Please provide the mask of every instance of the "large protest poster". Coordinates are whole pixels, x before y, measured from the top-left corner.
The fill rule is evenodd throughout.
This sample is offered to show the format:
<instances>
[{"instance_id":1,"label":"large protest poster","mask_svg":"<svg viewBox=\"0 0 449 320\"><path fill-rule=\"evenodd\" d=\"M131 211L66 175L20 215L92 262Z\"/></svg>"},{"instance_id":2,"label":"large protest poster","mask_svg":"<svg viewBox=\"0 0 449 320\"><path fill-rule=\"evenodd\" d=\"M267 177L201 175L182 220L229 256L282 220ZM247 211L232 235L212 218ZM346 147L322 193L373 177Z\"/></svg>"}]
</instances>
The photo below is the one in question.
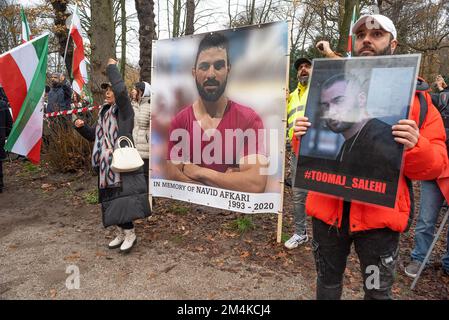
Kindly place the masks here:
<instances>
[{"instance_id":1,"label":"large protest poster","mask_svg":"<svg viewBox=\"0 0 449 320\"><path fill-rule=\"evenodd\" d=\"M345 200L358 201L390 207L394 207L397 193L398 181L402 169L403 145L395 142L391 127L401 119L407 119L415 88L420 59L420 55L400 55L402 56L362 57L346 59L314 59L309 93L305 113L312 125L301 139L300 153L294 184L298 187L344 198Z\"/></svg>"},{"instance_id":2,"label":"large protest poster","mask_svg":"<svg viewBox=\"0 0 449 320\"><path fill-rule=\"evenodd\" d=\"M285 89L288 61L288 23L279 22L170 39L154 41L153 49L151 136L151 165L150 196L165 197L218 208L247 213L279 213L282 209L285 132Z\"/></svg>"}]
</instances>

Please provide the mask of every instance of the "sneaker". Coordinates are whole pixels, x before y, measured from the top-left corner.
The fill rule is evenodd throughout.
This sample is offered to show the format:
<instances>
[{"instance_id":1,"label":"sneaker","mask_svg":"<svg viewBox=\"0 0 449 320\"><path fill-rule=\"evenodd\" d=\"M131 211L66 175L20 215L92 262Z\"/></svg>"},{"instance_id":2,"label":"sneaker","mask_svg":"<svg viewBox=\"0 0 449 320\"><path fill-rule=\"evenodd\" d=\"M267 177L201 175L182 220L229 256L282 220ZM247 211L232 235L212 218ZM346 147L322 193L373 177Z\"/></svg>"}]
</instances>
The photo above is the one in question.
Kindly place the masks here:
<instances>
[{"instance_id":1,"label":"sneaker","mask_svg":"<svg viewBox=\"0 0 449 320\"><path fill-rule=\"evenodd\" d=\"M108 246L109 249L115 249L120 247L124 241L125 239L125 235L122 228L121 228L117 226L116 237L116 238L109 243Z\"/></svg>"},{"instance_id":2,"label":"sneaker","mask_svg":"<svg viewBox=\"0 0 449 320\"><path fill-rule=\"evenodd\" d=\"M404 271L407 276L414 278L416 277L420 268L422 264L422 262L416 260L412 260L406 267Z\"/></svg>"},{"instance_id":3,"label":"sneaker","mask_svg":"<svg viewBox=\"0 0 449 320\"><path fill-rule=\"evenodd\" d=\"M121 246L120 247L120 251L123 253L128 253L133 247L136 244L137 240L137 238L134 229L125 230L127 229L124 230L125 236L125 238Z\"/></svg>"},{"instance_id":4,"label":"sneaker","mask_svg":"<svg viewBox=\"0 0 449 320\"><path fill-rule=\"evenodd\" d=\"M284 244L286 248L291 249L293 249L304 243L308 241L308 237L307 233L305 233L301 235L295 234L288 240Z\"/></svg>"}]
</instances>

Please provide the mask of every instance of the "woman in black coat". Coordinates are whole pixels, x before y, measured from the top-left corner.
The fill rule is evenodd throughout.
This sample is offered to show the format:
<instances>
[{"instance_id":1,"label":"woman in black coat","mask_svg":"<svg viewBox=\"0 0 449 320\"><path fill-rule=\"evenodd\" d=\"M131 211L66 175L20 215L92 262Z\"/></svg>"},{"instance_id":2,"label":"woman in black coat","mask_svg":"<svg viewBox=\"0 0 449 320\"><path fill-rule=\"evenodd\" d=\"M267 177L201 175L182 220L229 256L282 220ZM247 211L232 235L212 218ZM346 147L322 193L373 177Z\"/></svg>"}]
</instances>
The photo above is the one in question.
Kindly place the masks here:
<instances>
[{"instance_id":1,"label":"woman in black coat","mask_svg":"<svg viewBox=\"0 0 449 320\"><path fill-rule=\"evenodd\" d=\"M92 165L98 172L99 199L102 209L103 225L107 227L113 225L117 226L116 238L108 245L110 249L120 248L120 252L129 252L136 242L137 238L134 229L133 220L147 217L151 214L143 168L133 172L125 173L114 172L111 168L112 154L119 137L126 136L132 140L132 133L134 122L134 112L123 80L116 65L116 60L109 59L106 72L110 82L100 85L105 90L105 102L100 111L97 125L93 128L85 124L80 118L75 121L75 128L83 137L90 141L95 141L92 156Z\"/></svg>"},{"instance_id":2,"label":"woman in black coat","mask_svg":"<svg viewBox=\"0 0 449 320\"><path fill-rule=\"evenodd\" d=\"M13 121L12 120L11 114L9 110L9 105L8 100L4 91L0 86L0 193L2 193L4 185L3 178L3 162L6 158L6 153L4 149L5 141L9 134L11 130Z\"/></svg>"}]
</instances>

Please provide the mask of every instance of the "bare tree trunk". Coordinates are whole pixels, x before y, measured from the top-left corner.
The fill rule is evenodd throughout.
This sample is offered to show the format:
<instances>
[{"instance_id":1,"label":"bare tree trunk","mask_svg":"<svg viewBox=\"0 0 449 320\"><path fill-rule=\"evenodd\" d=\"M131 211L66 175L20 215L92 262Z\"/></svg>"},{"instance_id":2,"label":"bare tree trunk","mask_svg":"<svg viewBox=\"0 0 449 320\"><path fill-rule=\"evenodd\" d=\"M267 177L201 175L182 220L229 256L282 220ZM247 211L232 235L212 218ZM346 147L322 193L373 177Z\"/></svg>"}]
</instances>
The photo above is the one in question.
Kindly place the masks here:
<instances>
[{"instance_id":1,"label":"bare tree trunk","mask_svg":"<svg viewBox=\"0 0 449 320\"><path fill-rule=\"evenodd\" d=\"M340 18L343 13L343 17L339 24L339 33L340 35L336 51L343 54L347 50L347 46L350 26L353 12L353 9L357 2L357 0L339 0L340 7L344 12L340 14Z\"/></svg>"},{"instance_id":2,"label":"bare tree trunk","mask_svg":"<svg viewBox=\"0 0 449 320\"><path fill-rule=\"evenodd\" d=\"M250 25L254 24L255 16L255 0L252 0L250 14Z\"/></svg>"},{"instance_id":3,"label":"bare tree trunk","mask_svg":"<svg viewBox=\"0 0 449 320\"><path fill-rule=\"evenodd\" d=\"M65 48L67 43L68 35L69 31L66 26L66 20L70 14L66 13L67 7L67 0L49 0L54 10L55 17L54 22L55 28L55 32L54 32L59 44L59 54L64 58ZM66 60L64 61L67 72L70 75L72 67L73 51L73 43L69 43L69 46L67 51Z\"/></svg>"},{"instance_id":4,"label":"bare tree trunk","mask_svg":"<svg viewBox=\"0 0 449 320\"><path fill-rule=\"evenodd\" d=\"M126 61L126 42L127 44L126 38L127 28L126 17L126 13L125 0L120 0L121 10L121 52L120 67L120 71L123 79L125 79Z\"/></svg>"},{"instance_id":5,"label":"bare tree trunk","mask_svg":"<svg viewBox=\"0 0 449 320\"><path fill-rule=\"evenodd\" d=\"M172 37L177 37L180 35L181 7L181 0L174 0L173 7L173 26Z\"/></svg>"},{"instance_id":6,"label":"bare tree trunk","mask_svg":"<svg viewBox=\"0 0 449 320\"><path fill-rule=\"evenodd\" d=\"M152 42L155 38L155 31L156 27L154 19L155 19L154 10L154 0L135 0L135 4L139 22L140 25L139 30L140 56L139 64L140 68L140 80L142 81L151 82L152 52Z\"/></svg>"},{"instance_id":7,"label":"bare tree trunk","mask_svg":"<svg viewBox=\"0 0 449 320\"><path fill-rule=\"evenodd\" d=\"M195 8L195 0L187 0L186 9L186 24L185 35L190 35L194 34L194 28Z\"/></svg>"},{"instance_id":8,"label":"bare tree trunk","mask_svg":"<svg viewBox=\"0 0 449 320\"><path fill-rule=\"evenodd\" d=\"M105 70L107 65L108 58L112 57L115 58L116 52L114 44L115 42L115 34L113 14L112 0L91 0L91 15L92 19L91 26L91 47L92 51L91 58L92 75L91 88L95 102L98 103L104 100L100 86L102 82L107 81Z\"/></svg>"}]
</instances>

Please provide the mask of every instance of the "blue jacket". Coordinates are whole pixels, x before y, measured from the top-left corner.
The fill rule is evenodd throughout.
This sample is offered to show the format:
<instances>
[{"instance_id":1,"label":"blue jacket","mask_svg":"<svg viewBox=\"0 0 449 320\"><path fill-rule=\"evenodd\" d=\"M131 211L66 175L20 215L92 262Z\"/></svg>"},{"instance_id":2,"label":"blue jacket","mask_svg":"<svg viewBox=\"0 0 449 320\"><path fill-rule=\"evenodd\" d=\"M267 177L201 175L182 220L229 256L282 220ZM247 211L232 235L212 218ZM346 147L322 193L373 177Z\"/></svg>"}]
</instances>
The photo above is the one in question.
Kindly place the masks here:
<instances>
[{"instance_id":1,"label":"blue jacket","mask_svg":"<svg viewBox=\"0 0 449 320\"><path fill-rule=\"evenodd\" d=\"M48 94L48 100L46 112L53 112L66 110L70 110L72 91L71 85L66 80L65 82L53 86L50 90Z\"/></svg>"}]
</instances>

